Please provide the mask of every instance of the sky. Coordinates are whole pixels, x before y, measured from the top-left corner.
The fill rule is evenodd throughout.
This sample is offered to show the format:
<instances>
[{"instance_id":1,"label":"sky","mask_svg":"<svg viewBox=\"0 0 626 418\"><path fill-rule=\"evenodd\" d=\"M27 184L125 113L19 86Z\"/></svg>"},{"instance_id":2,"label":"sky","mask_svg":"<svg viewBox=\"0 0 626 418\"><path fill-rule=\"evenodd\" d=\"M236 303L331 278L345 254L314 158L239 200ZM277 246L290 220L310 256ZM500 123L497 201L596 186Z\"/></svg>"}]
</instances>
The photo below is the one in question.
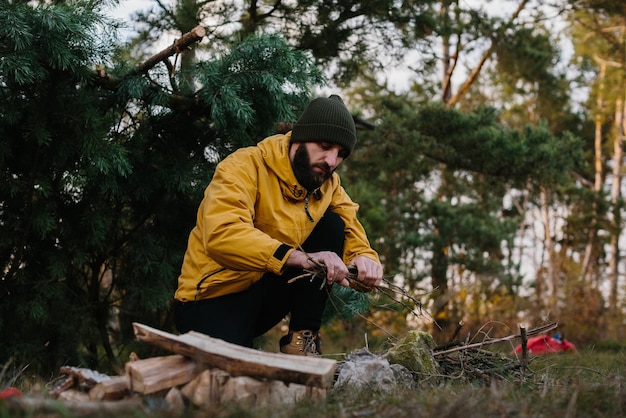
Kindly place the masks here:
<instances>
[{"instance_id":1,"label":"sky","mask_svg":"<svg viewBox=\"0 0 626 418\"><path fill-rule=\"evenodd\" d=\"M148 8L156 2L153 0L121 0L118 6L111 11L111 15L116 18L122 19L126 21L130 21L130 15L134 12L138 10L143 10Z\"/></svg>"},{"instance_id":2,"label":"sky","mask_svg":"<svg viewBox=\"0 0 626 418\"><path fill-rule=\"evenodd\" d=\"M386 80L388 88L394 91L399 92L406 91L410 85L410 81L415 75L414 71L409 68L415 64L417 58L412 54L408 54L404 63L395 66L381 75ZM133 33L131 16L134 12L151 8L157 2L154 0L120 0L119 5L111 10L111 16L115 18L120 19L127 23L128 28L120 33L122 37L129 36ZM517 7L520 0L462 0L465 6L476 8L486 8L491 15L510 16ZM563 59L561 61L562 65L566 64L571 56L573 48L570 43L562 38L560 45L562 52ZM563 21L559 19L553 19L551 21L555 31L559 31L563 29ZM163 0L166 4L174 0Z\"/></svg>"},{"instance_id":3,"label":"sky","mask_svg":"<svg viewBox=\"0 0 626 418\"><path fill-rule=\"evenodd\" d=\"M110 15L115 18L123 21L127 24L128 28L124 31L120 32L122 36L130 36L133 32L132 28L132 24L131 15L137 11L149 9L151 7L155 4L155 0L120 0L119 5L110 11Z\"/></svg>"}]
</instances>

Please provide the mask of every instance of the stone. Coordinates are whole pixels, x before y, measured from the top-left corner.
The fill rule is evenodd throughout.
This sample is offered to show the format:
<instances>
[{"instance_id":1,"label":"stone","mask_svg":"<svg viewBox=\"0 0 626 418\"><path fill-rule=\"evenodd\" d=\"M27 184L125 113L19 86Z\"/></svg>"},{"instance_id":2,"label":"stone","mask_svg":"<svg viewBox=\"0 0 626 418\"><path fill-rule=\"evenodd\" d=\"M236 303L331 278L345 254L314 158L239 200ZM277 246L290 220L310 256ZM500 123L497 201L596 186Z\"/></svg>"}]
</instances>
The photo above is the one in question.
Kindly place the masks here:
<instances>
[{"instance_id":1,"label":"stone","mask_svg":"<svg viewBox=\"0 0 626 418\"><path fill-rule=\"evenodd\" d=\"M366 349L354 350L343 363L338 366L338 376L335 383L334 388L338 390L345 388L383 392L387 393L395 389L400 385L412 385L414 381L407 382L406 376L410 376L409 370L400 371L399 366L394 367L385 359L380 356L373 354Z\"/></svg>"},{"instance_id":2,"label":"stone","mask_svg":"<svg viewBox=\"0 0 626 418\"><path fill-rule=\"evenodd\" d=\"M435 345L433 337L428 333L420 331L410 331L382 356L391 364L397 364L403 366L407 369L412 372L414 376L421 376L428 377L438 374L438 365L433 355L433 349Z\"/></svg>"}]
</instances>

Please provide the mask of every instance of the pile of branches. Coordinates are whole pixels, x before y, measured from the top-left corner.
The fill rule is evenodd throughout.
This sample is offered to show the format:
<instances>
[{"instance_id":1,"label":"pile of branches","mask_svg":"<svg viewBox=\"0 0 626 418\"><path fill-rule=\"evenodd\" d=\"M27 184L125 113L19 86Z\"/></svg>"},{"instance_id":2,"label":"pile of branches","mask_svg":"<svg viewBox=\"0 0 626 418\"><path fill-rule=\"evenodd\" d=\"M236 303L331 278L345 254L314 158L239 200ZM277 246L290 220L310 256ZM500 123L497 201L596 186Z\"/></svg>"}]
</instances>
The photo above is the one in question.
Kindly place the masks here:
<instances>
[{"instance_id":1,"label":"pile of branches","mask_svg":"<svg viewBox=\"0 0 626 418\"><path fill-rule=\"evenodd\" d=\"M520 333L501 338L486 338L479 342L470 344L459 342L450 343L434 349L433 354L439 366L441 375L445 380L489 384L495 380L523 383L530 374L528 367L528 359L527 338L533 336L546 333L557 328L558 323L551 323L529 330L520 325ZM498 352L486 350L485 347L493 344L507 342L520 339L522 350L520 355L508 356ZM457 331L462 327L462 322L457 329Z\"/></svg>"}]
</instances>

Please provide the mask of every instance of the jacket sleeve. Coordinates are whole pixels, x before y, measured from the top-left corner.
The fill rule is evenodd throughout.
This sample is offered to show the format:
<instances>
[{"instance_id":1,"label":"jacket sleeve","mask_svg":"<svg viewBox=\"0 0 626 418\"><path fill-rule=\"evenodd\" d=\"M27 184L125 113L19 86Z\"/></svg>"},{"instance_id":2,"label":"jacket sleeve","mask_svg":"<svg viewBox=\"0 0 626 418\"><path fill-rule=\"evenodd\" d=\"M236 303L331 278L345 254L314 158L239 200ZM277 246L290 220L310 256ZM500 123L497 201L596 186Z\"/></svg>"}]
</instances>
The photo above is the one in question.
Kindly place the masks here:
<instances>
[{"instance_id":1,"label":"jacket sleeve","mask_svg":"<svg viewBox=\"0 0 626 418\"><path fill-rule=\"evenodd\" d=\"M284 264L293 248L289 247L255 227L254 222L258 170L244 157L236 157L232 155L218 164L212 181L207 188L198 216L198 222L202 227L202 239L207 255L223 266L233 270L258 271L270 271L278 274L285 268ZM247 158L255 159L251 155Z\"/></svg>"},{"instance_id":2,"label":"jacket sleeve","mask_svg":"<svg viewBox=\"0 0 626 418\"><path fill-rule=\"evenodd\" d=\"M353 258L359 256L365 256L374 260L380 263L378 253L372 249L363 226L358 219L357 214L359 205L353 202L342 186L340 185L334 190L333 200L331 204L331 210L339 215L345 223L345 232L346 236L344 246L343 259L347 266Z\"/></svg>"}]
</instances>

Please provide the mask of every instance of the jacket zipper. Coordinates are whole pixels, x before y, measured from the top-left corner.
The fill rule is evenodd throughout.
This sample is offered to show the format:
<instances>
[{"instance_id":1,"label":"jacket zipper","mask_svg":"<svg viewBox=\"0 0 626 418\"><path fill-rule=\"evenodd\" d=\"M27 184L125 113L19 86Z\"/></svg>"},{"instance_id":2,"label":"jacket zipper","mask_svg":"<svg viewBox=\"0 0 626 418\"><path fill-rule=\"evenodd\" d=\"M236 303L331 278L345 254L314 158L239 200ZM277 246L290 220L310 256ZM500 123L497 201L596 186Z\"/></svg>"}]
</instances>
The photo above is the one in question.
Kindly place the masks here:
<instances>
[{"instance_id":1,"label":"jacket zipper","mask_svg":"<svg viewBox=\"0 0 626 418\"><path fill-rule=\"evenodd\" d=\"M313 218L308 210L309 199L310 193L309 195L308 191L304 201L304 209L307 216L310 222L315 222Z\"/></svg>"},{"instance_id":2,"label":"jacket zipper","mask_svg":"<svg viewBox=\"0 0 626 418\"><path fill-rule=\"evenodd\" d=\"M226 270L226 268L221 268L205 276L198 282L198 283L196 287L196 291L194 295L194 300L192 301L196 302L200 291L200 288L202 284L205 280L218 273L222 271Z\"/></svg>"}]
</instances>

